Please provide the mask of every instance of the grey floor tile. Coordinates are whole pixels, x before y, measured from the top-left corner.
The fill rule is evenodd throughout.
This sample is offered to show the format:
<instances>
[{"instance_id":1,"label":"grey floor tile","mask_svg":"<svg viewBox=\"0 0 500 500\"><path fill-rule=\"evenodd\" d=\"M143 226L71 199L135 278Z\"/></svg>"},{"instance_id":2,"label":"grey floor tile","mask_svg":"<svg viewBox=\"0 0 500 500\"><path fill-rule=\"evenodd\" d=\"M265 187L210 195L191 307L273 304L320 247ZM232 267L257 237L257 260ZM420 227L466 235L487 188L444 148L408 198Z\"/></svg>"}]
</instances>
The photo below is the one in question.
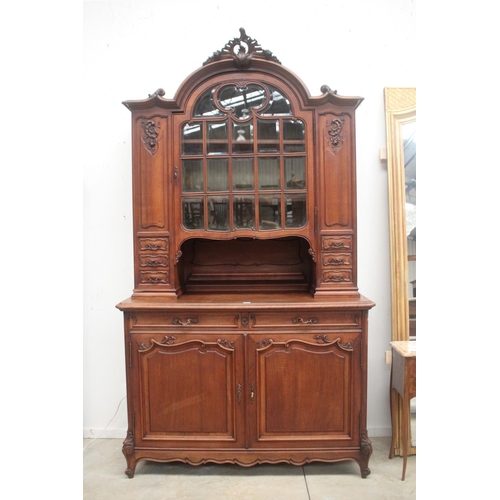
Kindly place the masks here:
<instances>
[{"instance_id":1,"label":"grey floor tile","mask_svg":"<svg viewBox=\"0 0 500 500\"><path fill-rule=\"evenodd\" d=\"M219 465L211 464L195 467L185 464L162 464L151 462L141 462L137 465L135 477L131 480L124 474L125 460L121 452L122 440L112 439L84 440L83 500L111 500L115 499L152 500L324 500L344 500L415 499L415 477L416 457L409 457L405 482L401 481L402 460L399 456L391 460L387 458L389 446L389 438L374 438L373 442L374 452L369 463L372 473L365 479L361 479L359 467L355 462L344 462L333 464L313 463L300 468L286 464L256 466L249 468L232 465Z\"/></svg>"}]
</instances>

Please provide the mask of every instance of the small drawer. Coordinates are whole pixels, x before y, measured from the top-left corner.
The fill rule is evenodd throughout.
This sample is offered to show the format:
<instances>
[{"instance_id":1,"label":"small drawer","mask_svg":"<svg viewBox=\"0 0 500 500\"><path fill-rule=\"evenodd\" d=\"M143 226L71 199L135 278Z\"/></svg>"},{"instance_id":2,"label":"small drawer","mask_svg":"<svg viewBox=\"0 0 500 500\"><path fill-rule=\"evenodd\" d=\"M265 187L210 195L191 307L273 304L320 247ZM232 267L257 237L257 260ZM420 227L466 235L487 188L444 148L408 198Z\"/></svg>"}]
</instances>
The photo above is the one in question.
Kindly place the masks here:
<instances>
[{"instance_id":1,"label":"small drawer","mask_svg":"<svg viewBox=\"0 0 500 500\"><path fill-rule=\"evenodd\" d=\"M341 235L339 236L322 236L322 251L345 250L352 250L352 235Z\"/></svg>"},{"instance_id":2,"label":"small drawer","mask_svg":"<svg viewBox=\"0 0 500 500\"><path fill-rule=\"evenodd\" d=\"M139 266L142 267L161 268L165 268L169 267L168 255L164 255L160 254L157 255L153 254L139 254Z\"/></svg>"},{"instance_id":3,"label":"small drawer","mask_svg":"<svg viewBox=\"0 0 500 500\"><path fill-rule=\"evenodd\" d=\"M322 256L322 261L323 267L352 267L352 257L351 253L323 253Z\"/></svg>"},{"instance_id":4,"label":"small drawer","mask_svg":"<svg viewBox=\"0 0 500 500\"><path fill-rule=\"evenodd\" d=\"M153 311L151 312L139 312L134 314L133 324L133 328L175 329L179 330L196 328L205 331L213 329L236 329L240 328L242 320L242 315L236 312L208 312L190 311L182 310L184 311L160 312Z\"/></svg>"},{"instance_id":5,"label":"small drawer","mask_svg":"<svg viewBox=\"0 0 500 500\"><path fill-rule=\"evenodd\" d=\"M141 237L139 240L139 249L142 251L159 251L168 252L168 238Z\"/></svg>"},{"instance_id":6,"label":"small drawer","mask_svg":"<svg viewBox=\"0 0 500 500\"><path fill-rule=\"evenodd\" d=\"M140 284L169 284L169 273L166 271L140 271Z\"/></svg>"},{"instance_id":7,"label":"small drawer","mask_svg":"<svg viewBox=\"0 0 500 500\"><path fill-rule=\"evenodd\" d=\"M270 328L307 328L316 327L320 328L327 327L360 327L360 313L347 311L341 312L326 312L322 311L318 312L305 310L296 310L298 311L285 313L265 312L250 313L249 324L251 329Z\"/></svg>"},{"instance_id":8,"label":"small drawer","mask_svg":"<svg viewBox=\"0 0 500 500\"><path fill-rule=\"evenodd\" d=\"M352 283L352 271L349 269L340 270L334 271L333 270L323 271L323 282L328 283Z\"/></svg>"}]
</instances>

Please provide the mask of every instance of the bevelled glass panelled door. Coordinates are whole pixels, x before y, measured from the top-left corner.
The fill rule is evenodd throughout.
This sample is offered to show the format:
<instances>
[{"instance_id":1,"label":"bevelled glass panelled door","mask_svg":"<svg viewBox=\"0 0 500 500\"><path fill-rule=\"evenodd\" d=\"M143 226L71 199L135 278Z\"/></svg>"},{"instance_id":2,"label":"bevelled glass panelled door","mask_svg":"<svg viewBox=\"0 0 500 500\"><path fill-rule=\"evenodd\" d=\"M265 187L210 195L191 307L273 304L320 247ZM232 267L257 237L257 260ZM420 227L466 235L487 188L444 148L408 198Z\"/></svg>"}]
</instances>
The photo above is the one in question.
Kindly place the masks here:
<instances>
[{"instance_id":1,"label":"bevelled glass panelled door","mask_svg":"<svg viewBox=\"0 0 500 500\"><path fill-rule=\"evenodd\" d=\"M301 119L295 118L290 100L274 86L259 82L255 83L215 85L204 92L195 103L191 120L181 126L182 225L185 229L228 232L244 229L267 231L282 229L303 228L307 223L307 165L305 122Z\"/></svg>"}]
</instances>

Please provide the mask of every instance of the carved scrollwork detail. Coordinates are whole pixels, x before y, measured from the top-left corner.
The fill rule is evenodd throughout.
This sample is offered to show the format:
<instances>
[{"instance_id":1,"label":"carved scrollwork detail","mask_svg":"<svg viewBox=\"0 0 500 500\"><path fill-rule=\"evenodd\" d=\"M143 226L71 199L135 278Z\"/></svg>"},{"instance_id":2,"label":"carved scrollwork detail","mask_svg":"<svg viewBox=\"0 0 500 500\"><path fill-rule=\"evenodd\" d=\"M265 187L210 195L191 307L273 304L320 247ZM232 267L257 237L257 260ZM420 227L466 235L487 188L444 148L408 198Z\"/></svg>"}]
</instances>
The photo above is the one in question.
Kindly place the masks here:
<instances>
[{"instance_id":1,"label":"carved scrollwork detail","mask_svg":"<svg viewBox=\"0 0 500 500\"><path fill-rule=\"evenodd\" d=\"M257 349L262 349L269 346L274 343L273 339L269 338L270 339L264 339L261 341L257 343Z\"/></svg>"},{"instance_id":2,"label":"carved scrollwork detail","mask_svg":"<svg viewBox=\"0 0 500 500\"><path fill-rule=\"evenodd\" d=\"M327 338L327 335L316 335L318 336L314 336L314 338L317 342L319 344L331 344L335 343L341 348L344 350L348 351L352 351L354 347L354 346L353 342L342 343L340 342L341 338L334 339L336 340L331 340Z\"/></svg>"},{"instance_id":3,"label":"carved scrollwork detail","mask_svg":"<svg viewBox=\"0 0 500 500\"><path fill-rule=\"evenodd\" d=\"M176 339L176 337L172 336L165 336L164 339L163 339L159 341L151 340L151 343L143 343L138 341L137 344L139 352L140 351L145 351L151 348L155 343L159 345L171 345L175 343Z\"/></svg>"},{"instance_id":4,"label":"carved scrollwork detail","mask_svg":"<svg viewBox=\"0 0 500 500\"><path fill-rule=\"evenodd\" d=\"M226 339L218 339L217 342L219 345L225 348L233 350L235 349L234 343L231 342Z\"/></svg>"},{"instance_id":5,"label":"carved scrollwork detail","mask_svg":"<svg viewBox=\"0 0 500 500\"><path fill-rule=\"evenodd\" d=\"M154 156L158 149L158 141L159 133L158 131L159 125L154 122L154 120L144 120L140 123L144 131L144 134L141 138L144 143L146 148L151 155Z\"/></svg>"},{"instance_id":6,"label":"carved scrollwork detail","mask_svg":"<svg viewBox=\"0 0 500 500\"><path fill-rule=\"evenodd\" d=\"M304 320L304 319L300 317L297 317L292 319L293 324L317 324L319 323L318 318L314 317L313 317L308 320Z\"/></svg>"},{"instance_id":7,"label":"carved scrollwork detail","mask_svg":"<svg viewBox=\"0 0 500 500\"><path fill-rule=\"evenodd\" d=\"M214 52L204 63L204 65L216 61L223 59L233 59L235 66L239 69L245 69L249 68L254 57L269 60L281 64L281 63L271 51L262 49L260 45L256 40L249 37L246 33L244 28L240 28L240 36L229 41L225 45L222 49Z\"/></svg>"},{"instance_id":8,"label":"carved scrollwork detail","mask_svg":"<svg viewBox=\"0 0 500 500\"><path fill-rule=\"evenodd\" d=\"M174 317L172 321L172 324L178 326L187 326L192 324L196 324L198 323L198 319L196 318L187 318L189 319L185 322L182 322L179 318L175 317Z\"/></svg>"},{"instance_id":9,"label":"carved scrollwork detail","mask_svg":"<svg viewBox=\"0 0 500 500\"><path fill-rule=\"evenodd\" d=\"M344 138L342 131L345 120L341 118L336 118L326 123L327 127L327 133L331 148L333 154L336 154L343 144Z\"/></svg>"}]
</instances>

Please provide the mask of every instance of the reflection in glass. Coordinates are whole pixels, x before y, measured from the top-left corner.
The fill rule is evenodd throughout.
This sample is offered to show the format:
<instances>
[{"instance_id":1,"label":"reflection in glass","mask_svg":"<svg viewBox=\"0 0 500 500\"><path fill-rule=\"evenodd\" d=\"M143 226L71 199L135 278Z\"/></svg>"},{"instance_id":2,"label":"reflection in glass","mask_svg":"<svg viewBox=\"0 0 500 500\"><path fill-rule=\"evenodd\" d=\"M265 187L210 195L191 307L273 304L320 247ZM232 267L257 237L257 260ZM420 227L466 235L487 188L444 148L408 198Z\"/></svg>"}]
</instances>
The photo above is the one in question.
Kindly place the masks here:
<instances>
[{"instance_id":1,"label":"reflection in glass","mask_svg":"<svg viewBox=\"0 0 500 500\"><path fill-rule=\"evenodd\" d=\"M186 228L193 229L202 229L204 224L204 214L203 199L202 195L197 197L183 197L182 201L183 211L183 223Z\"/></svg>"},{"instance_id":2,"label":"reflection in glass","mask_svg":"<svg viewBox=\"0 0 500 500\"><path fill-rule=\"evenodd\" d=\"M240 124L233 122L232 131L233 129L232 138L233 142L232 143L233 154L253 153L253 125L250 123L244 124Z\"/></svg>"},{"instance_id":3,"label":"reflection in glass","mask_svg":"<svg viewBox=\"0 0 500 500\"><path fill-rule=\"evenodd\" d=\"M244 88L240 88L235 85L229 85L222 88L218 96L218 101L221 108L225 110L233 110L233 114L239 119L247 119L250 115L250 109L253 108L258 109L265 103L266 99L265 89L261 86L256 84L249 84Z\"/></svg>"},{"instance_id":4,"label":"reflection in glass","mask_svg":"<svg viewBox=\"0 0 500 500\"><path fill-rule=\"evenodd\" d=\"M279 152L279 120L260 120L259 118L257 126L258 130L257 134L258 140L258 152Z\"/></svg>"},{"instance_id":5,"label":"reflection in glass","mask_svg":"<svg viewBox=\"0 0 500 500\"><path fill-rule=\"evenodd\" d=\"M283 123L284 145L284 152L305 152L305 140L304 125L302 121L297 120L284 120Z\"/></svg>"},{"instance_id":6,"label":"reflection in glass","mask_svg":"<svg viewBox=\"0 0 500 500\"><path fill-rule=\"evenodd\" d=\"M306 180L305 157L285 157L285 169L286 189L304 189L306 186Z\"/></svg>"},{"instance_id":7,"label":"reflection in glass","mask_svg":"<svg viewBox=\"0 0 500 500\"><path fill-rule=\"evenodd\" d=\"M182 190L185 192L199 192L203 191L203 160L199 159L194 159L190 160L182 160Z\"/></svg>"},{"instance_id":8,"label":"reflection in glass","mask_svg":"<svg viewBox=\"0 0 500 500\"><path fill-rule=\"evenodd\" d=\"M209 196L208 199L208 213L209 217L208 230L229 230L229 196Z\"/></svg>"},{"instance_id":9,"label":"reflection in glass","mask_svg":"<svg viewBox=\"0 0 500 500\"><path fill-rule=\"evenodd\" d=\"M227 123L225 122L221 122L217 123L207 123L207 154L228 154L228 146Z\"/></svg>"},{"instance_id":10,"label":"reflection in glass","mask_svg":"<svg viewBox=\"0 0 500 500\"><path fill-rule=\"evenodd\" d=\"M279 158L275 157L265 157L263 158L259 158L258 163L258 175L259 189L264 190L272 190L280 188L280 177Z\"/></svg>"},{"instance_id":11,"label":"reflection in glass","mask_svg":"<svg viewBox=\"0 0 500 500\"><path fill-rule=\"evenodd\" d=\"M254 196L241 196L233 196L233 220L235 229L254 228L255 212L255 207Z\"/></svg>"},{"instance_id":12,"label":"reflection in glass","mask_svg":"<svg viewBox=\"0 0 500 500\"><path fill-rule=\"evenodd\" d=\"M199 122L194 124L188 124L184 125L182 135L182 155L199 155L203 154L203 141L201 125Z\"/></svg>"},{"instance_id":13,"label":"reflection in glass","mask_svg":"<svg viewBox=\"0 0 500 500\"><path fill-rule=\"evenodd\" d=\"M286 211L286 217L285 224L287 228L299 227L303 227L306 223L306 194L296 194L292 195L285 195Z\"/></svg>"},{"instance_id":14,"label":"reflection in glass","mask_svg":"<svg viewBox=\"0 0 500 500\"><path fill-rule=\"evenodd\" d=\"M264 230L268 230L281 228L281 218L280 195L268 195L264 196L259 196L259 229Z\"/></svg>"},{"instance_id":15,"label":"reflection in glass","mask_svg":"<svg viewBox=\"0 0 500 500\"><path fill-rule=\"evenodd\" d=\"M223 116L223 114L215 105L213 99L214 89L209 89L199 98L195 106L194 115L198 117L202 116L206 117L215 116Z\"/></svg>"},{"instance_id":16,"label":"reflection in glass","mask_svg":"<svg viewBox=\"0 0 500 500\"><path fill-rule=\"evenodd\" d=\"M253 158L234 158L232 164L233 186L233 190L254 190L254 173Z\"/></svg>"},{"instance_id":17,"label":"reflection in glass","mask_svg":"<svg viewBox=\"0 0 500 500\"><path fill-rule=\"evenodd\" d=\"M207 191L228 191L229 187L228 166L228 160L220 158L214 159L210 158L207 162Z\"/></svg>"},{"instance_id":18,"label":"reflection in glass","mask_svg":"<svg viewBox=\"0 0 500 500\"><path fill-rule=\"evenodd\" d=\"M271 96L270 101L268 107L260 114L265 115L291 115L292 113L291 106L289 100L278 90L272 86L268 86Z\"/></svg>"}]
</instances>

